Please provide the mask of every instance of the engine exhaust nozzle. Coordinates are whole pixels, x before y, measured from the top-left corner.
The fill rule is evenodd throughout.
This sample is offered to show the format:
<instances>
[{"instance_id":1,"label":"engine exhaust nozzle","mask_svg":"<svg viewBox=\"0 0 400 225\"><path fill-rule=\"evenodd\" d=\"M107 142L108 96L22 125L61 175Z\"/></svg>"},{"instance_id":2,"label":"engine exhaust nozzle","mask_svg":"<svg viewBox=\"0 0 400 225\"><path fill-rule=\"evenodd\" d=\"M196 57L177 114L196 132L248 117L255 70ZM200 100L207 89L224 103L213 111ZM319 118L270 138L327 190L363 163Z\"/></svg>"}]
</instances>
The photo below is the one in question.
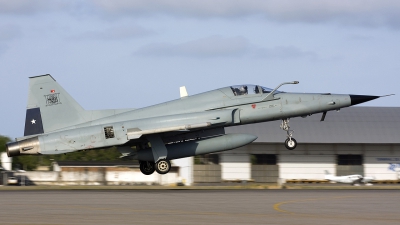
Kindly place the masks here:
<instances>
[{"instance_id":1,"label":"engine exhaust nozzle","mask_svg":"<svg viewBox=\"0 0 400 225\"><path fill-rule=\"evenodd\" d=\"M20 149L19 142L11 142L6 144L6 150L8 157L11 157L20 155Z\"/></svg>"},{"instance_id":2,"label":"engine exhaust nozzle","mask_svg":"<svg viewBox=\"0 0 400 225\"><path fill-rule=\"evenodd\" d=\"M41 154L40 144L39 139L38 137L34 137L32 138L26 139L14 142L7 143L6 145L6 149L8 157L12 157L20 155L34 155Z\"/></svg>"}]
</instances>

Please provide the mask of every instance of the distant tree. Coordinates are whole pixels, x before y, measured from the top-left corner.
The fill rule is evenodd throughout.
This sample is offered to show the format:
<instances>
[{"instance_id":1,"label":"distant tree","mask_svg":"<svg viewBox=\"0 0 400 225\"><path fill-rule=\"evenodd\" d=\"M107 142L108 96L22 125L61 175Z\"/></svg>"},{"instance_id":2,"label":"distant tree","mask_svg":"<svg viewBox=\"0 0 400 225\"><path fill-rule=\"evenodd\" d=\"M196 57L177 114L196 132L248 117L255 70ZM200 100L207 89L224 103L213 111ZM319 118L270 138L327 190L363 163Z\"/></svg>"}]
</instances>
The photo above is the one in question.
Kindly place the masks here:
<instances>
[{"instance_id":1,"label":"distant tree","mask_svg":"<svg viewBox=\"0 0 400 225\"><path fill-rule=\"evenodd\" d=\"M6 143L11 141L11 139L9 137L0 135L0 152L2 152L6 151Z\"/></svg>"},{"instance_id":2,"label":"distant tree","mask_svg":"<svg viewBox=\"0 0 400 225\"><path fill-rule=\"evenodd\" d=\"M22 155L24 156L19 156L13 157L13 163L12 161L13 167L13 169L18 169L29 170L35 170L40 163L41 159L41 156L31 155Z\"/></svg>"},{"instance_id":3,"label":"distant tree","mask_svg":"<svg viewBox=\"0 0 400 225\"><path fill-rule=\"evenodd\" d=\"M53 159L55 161L113 161L120 160L119 158L120 154L116 147L110 147L112 148L93 150L81 151L64 154L54 155L50 155L44 156L49 159Z\"/></svg>"},{"instance_id":4,"label":"distant tree","mask_svg":"<svg viewBox=\"0 0 400 225\"><path fill-rule=\"evenodd\" d=\"M120 154L116 147L110 147L112 148L93 150L81 151L64 154L50 155L25 155L21 156L13 157L13 164L15 169L34 170L39 166L51 166L51 162L70 161L123 161L119 158Z\"/></svg>"}]
</instances>

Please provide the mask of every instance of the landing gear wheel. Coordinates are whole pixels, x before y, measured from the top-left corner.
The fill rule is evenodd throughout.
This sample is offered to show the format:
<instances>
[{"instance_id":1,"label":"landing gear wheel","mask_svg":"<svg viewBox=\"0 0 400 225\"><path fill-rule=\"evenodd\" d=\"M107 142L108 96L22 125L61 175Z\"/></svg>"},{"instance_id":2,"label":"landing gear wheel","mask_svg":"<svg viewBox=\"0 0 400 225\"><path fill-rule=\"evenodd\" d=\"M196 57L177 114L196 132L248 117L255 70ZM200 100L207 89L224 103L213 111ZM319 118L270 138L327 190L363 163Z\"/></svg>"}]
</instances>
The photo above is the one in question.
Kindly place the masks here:
<instances>
[{"instance_id":1,"label":"landing gear wheel","mask_svg":"<svg viewBox=\"0 0 400 225\"><path fill-rule=\"evenodd\" d=\"M288 150L292 150L296 148L297 146L297 141L293 138L289 139L291 138L287 138L285 142L285 146Z\"/></svg>"},{"instance_id":2,"label":"landing gear wheel","mask_svg":"<svg viewBox=\"0 0 400 225\"><path fill-rule=\"evenodd\" d=\"M139 161L140 165L140 170L143 174L147 175L151 175L155 170L155 166L154 162L144 161Z\"/></svg>"},{"instance_id":3,"label":"landing gear wheel","mask_svg":"<svg viewBox=\"0 0 400 225\"><path fill-rule=\"evenodd\" d=\"M285 146L288 150L292 150L296 148L297 146L297 141L293 138L292 138L294 131L295 130L290 130L289 122L289 118L285 118L287 119L283 119L281 125L280 124L281 129L282 129L287 132L287 138L285 142Z\"/></svg>"},{"instance_id":4,"label":"landing gear wheel","mask_svg":"<svg viewBox=\"0 0 400 225\"><path fill-rule=\"evenodd\" d=\"M169 160L161 159L163 160L159 160L155 165L156 165L155 167L155 171L156 169L157 173L161 174L165 174L169 172L171 168L171 165Z\"/></svg>"}]
</instances>

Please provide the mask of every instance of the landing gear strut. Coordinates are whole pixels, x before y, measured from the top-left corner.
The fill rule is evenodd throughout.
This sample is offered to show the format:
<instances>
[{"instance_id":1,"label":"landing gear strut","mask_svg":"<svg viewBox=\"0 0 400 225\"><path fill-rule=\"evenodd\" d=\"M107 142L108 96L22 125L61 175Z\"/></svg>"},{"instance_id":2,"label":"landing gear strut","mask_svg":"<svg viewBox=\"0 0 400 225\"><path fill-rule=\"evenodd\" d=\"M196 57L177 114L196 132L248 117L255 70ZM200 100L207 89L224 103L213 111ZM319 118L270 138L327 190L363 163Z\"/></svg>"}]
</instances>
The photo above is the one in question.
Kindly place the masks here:
<instances>
[{"instance_id":1,"label":"landing gear strut","mask_svg":"<svg viewBox=\"0 0 400 225\"><path fill-rule=\"evenodd\" d=\"M292 138L294 131L295 130L290 130L289 122L289 118L285 119L283 119L281 124L280 127L282 129L286 131L287 133L287 138L285 142L285 146L288 150L292 150L296 148L297 146L297 141L293 138Z\"/></svg>"},{"instance_id":2,"label":"landing gear strut","mask_svg":"<svg viewBox=\"0 0 400 225\"><path fill-rule=\"evenodd\" d=\"M140 170L143 174L148 175L152 175L150 174L154 173L155 169L155 164L154 162L146 161L139 161L140 165Z\"/></svg>"},{"instance_id":3,"label":"landing gear strut","mask_svg":"<svg viewBox=\"0 0 400 225\"><path fill-rule=\"evenodd\" d=\"M156 165L155 169L157 172L157 173L161 174L165 174L169 172L171 168L171 166L170 161L165 159L162 159L158 161L155 165Z\"/></svg>"}]
</instances>

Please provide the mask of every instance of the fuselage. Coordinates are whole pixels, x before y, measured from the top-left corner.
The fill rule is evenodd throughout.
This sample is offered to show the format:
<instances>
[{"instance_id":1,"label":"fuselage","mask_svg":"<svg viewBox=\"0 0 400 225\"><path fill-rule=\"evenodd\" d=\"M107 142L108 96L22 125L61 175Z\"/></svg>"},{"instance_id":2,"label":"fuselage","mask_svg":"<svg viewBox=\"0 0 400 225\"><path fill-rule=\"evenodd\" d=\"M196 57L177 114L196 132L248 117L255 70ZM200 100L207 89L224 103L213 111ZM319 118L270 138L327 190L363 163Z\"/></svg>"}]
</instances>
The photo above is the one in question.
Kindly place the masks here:
<instances>
[{"instance_id":1,"label":"fuselage","mask_svg":"<svg viewBox=\"0 0 400 225\"><path fill-rule=\"evenodd\" d=\"M214 112L226 110L237 110L240 121L230 123L226 120L225 125L241 125L251 123L256 123L308 115L321 112L339 109L351 105L351 100L349 95L337 94L321 94L299 93L284 93L282 92L275 94L273 100L266 101L262 101L268 94L261 94L234 96L229 87L227 87L167 102L126 112L80 124L64 128L63 130L99 125L125 122L132 123L133 127L140 124L142 128L155 127L160 124L141 124L140 120L153 119L158 122L157 118L164 117L168 117L165 121L166 123L177 114L180 118L185 119L196 113L209 112Z\"/></svg>"},{"instance_id":2,"label":"fuselage","mask_svg":"<svg viewBox=\"0 0 400 225\"><path fill-rule=\"evenodd\" d=\"M263 92L242 94L237 94L231 86L215 90L143 108L137 109L106 117L74 125L50 132L38 135L30 139L22 138L18 146L21 154L58 154L87 149L92 149L123 145L132 140L128 140L128 132L133 129L142 130L157 129L180 125L204 123L210 124L210 126L202 129L211 129L277 120L319 113L351 106L352 102L350 95L332 94L293 93L277 92L272 94ZM112 127L114 138L107 138L106 127ZM24 151L24 146L34 146L35 151L28 149Z\"/></svg>"}]
</instances>

